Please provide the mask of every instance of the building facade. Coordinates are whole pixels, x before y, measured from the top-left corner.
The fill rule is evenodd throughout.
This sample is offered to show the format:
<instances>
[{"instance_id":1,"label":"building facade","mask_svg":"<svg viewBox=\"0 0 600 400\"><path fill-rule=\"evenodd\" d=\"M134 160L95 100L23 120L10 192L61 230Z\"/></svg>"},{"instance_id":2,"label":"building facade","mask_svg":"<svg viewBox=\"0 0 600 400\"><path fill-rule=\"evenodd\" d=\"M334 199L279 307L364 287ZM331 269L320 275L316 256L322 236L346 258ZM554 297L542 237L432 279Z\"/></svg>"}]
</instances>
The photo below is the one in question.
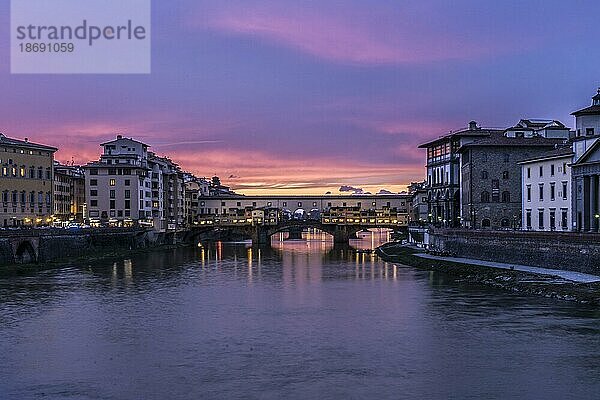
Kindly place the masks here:
<instances>
[{"instance_id":1,"label":"building facade","mask_svg":"<svg viewBox=\"0 0 600 400\"><path fill-rule=\"evenodd\" d=\"M526 230L543 231L554 231L558 230L565 231L571 230L572 226L571 165L574 155L571 143L558 148L532 159L526 160L521 163L522 188L522 228Z\"/></svg>"},{"instance_id":2,"label":"building facade","mask_svg":"<svg viewBox=\"0 0 600 400\"><path fill-rule=\"evenodd\" d=\"M572 188L572 208L573 228L578 231L588 231L599 232L600 226L600 152L598 139L600 135L600 88L593 98L591 106L571 113L575 116L576 136L573 142L574 162L572 166L573 183Z\"/></svg>"},{"instance_id":3,"label":"building facade","mask_svg":"<svg viewBox=\"0 0 600 400\"><path fill-rule=\"evenodd\" d=\"M55 225L70 222L83 222L83 218L85 206L85 176L82 168L78 166L61 165L55 161L54 168L54 221Z\"/></svg>"},{"instance_id":4,"label":"building facade","mask_svg":"<svg viewBox=\"0 0 600 400\"><path fill-rule=\"evenodd\" d=\"M148 163L148 145L138 141L118 135L115 140L100 144L103 148L103 153L98 161L92 162L84 166L87 204L87 218L91 225L96 226L102 225L125 226L138 225L153 226L152 211L152 194L150 169Z\"/></svg>"},{"instance_id":5,"label":"building facade","mask_svg":"<svg viewBox=\"0 0 600 400\"><path fill-rule=\"evenodd\" d=\"M559 145L564 144L565 139L551 139L538 136L526 137L508 137L503 133L496 132L486 138L480 139L463 145L460 150L461 156L461 215L462 225L467 228L480 229L520 229L522 217L522 175L520 162L539 156Z\"/></svg>"},{"instance_id":6,"label":"building facade","mask_svg":"<svg viewBox=\"0 0 600 400\"><path fill-rule=\"evenodd\" d=\"M438 225L452 227L458 227L461 223L460 215L461 205L461 174L459 149L466 144L478 139L487 137L491 134L500 131L496 129L479 127L475 121L470 121L468 128L461 129L419 146L427 150L427 184L428 222Z\"/></svg>"},{"instance_id":7,"label":"building facade","mask_svg":"<svg viewBox=\"0 0 600 400\"><path fill-rule=\"evenodd\" d=\"M56 148L30 142L27 138L23 140L12 139L0 134L0 226L9 227L48 225L52 223L53 205L53 174L54 154L57 150Z\"/></svg>"}]
</instances>

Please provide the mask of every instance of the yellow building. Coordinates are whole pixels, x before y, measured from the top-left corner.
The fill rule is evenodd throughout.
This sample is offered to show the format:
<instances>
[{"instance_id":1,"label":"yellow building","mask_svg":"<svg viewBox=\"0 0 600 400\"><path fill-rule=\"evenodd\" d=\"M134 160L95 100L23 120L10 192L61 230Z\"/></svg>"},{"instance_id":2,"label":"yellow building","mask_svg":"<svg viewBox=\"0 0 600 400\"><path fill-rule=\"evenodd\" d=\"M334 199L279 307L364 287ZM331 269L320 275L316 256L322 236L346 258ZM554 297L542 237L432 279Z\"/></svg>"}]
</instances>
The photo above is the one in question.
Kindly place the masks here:
<instances>
[{"instance_id":1,"label":"yellow building","mask_svg":"<svg viewBox=\"0 0 600 400\"><path fill-rule=\"evenodd\" d=\"M53 206L53 167L54 153L58 150L53 147L32 143L26 138L22 140L13 139L0 134L0 226L7 227L42 225L47 225L52 222Z\"/></svg>"}]
</instances>

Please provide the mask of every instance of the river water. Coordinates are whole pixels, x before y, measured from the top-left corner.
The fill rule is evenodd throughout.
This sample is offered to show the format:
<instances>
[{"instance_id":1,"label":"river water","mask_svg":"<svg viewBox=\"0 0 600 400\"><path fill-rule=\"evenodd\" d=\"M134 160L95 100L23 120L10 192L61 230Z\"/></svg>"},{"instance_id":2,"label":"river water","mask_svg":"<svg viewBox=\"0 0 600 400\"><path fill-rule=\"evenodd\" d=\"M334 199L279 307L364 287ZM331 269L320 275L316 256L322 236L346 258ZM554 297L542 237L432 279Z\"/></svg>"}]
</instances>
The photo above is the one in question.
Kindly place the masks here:
<instances>
[{"instance_id":1,"label":"river water","mask_svg":"<svg viewBox=\"0 0 600 400\"><path fill-rule=\"evenodd\" d=\"M200 247L139 255L128 259L49 271L28 277L0 279L0 399L434 399L600 399L600 311L569 303L509 293L454 282L444 275L383 262L376 257L349 249L335 249L328 237L313 233L302 241L283 241L276 237L270 249L252 249L248 243L215 243ZM352 243L353 248L370 248L386 240L385 233L362 233L363 238Z\"/></svg>"}]
</instances>

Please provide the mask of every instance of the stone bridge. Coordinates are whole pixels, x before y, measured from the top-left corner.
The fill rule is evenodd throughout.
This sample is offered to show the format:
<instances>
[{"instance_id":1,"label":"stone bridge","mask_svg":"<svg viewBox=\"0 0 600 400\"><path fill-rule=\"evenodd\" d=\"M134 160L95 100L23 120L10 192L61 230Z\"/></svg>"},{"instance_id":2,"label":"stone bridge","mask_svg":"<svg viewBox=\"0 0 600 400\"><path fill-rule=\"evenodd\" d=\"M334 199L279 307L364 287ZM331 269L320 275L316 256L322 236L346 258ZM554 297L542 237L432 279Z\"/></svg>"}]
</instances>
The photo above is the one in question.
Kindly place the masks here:
<instances>
[{"instance_id":1,"label":"stone bridge","mask_svg":"<svg viewBox=\"0 0 600 400\"><path fill-rule=\"evenodd\" d=\"M217 229L226 230L251 239L254 245L262 245L269 244L272 236L280 232L289 232L289 238L296 239L301 239L301 234L304 229L316 229L331 235L335 244L348 244L349 240L356 238L356 234L361 231L370 228L387 228L398 232L402 232L406 233L408 228L404 223L392 222L372 222L340 223L328 221L324 219L318 220L300 220L290 219L292 220L279 221L275 224L258 224L246 221L242 222L234 223L230 220L225 223L215 222L215 220L207 221L203 224L195 227L191 229L190 235L196 238L207 232Z\"/></svg>"}]
</instances>

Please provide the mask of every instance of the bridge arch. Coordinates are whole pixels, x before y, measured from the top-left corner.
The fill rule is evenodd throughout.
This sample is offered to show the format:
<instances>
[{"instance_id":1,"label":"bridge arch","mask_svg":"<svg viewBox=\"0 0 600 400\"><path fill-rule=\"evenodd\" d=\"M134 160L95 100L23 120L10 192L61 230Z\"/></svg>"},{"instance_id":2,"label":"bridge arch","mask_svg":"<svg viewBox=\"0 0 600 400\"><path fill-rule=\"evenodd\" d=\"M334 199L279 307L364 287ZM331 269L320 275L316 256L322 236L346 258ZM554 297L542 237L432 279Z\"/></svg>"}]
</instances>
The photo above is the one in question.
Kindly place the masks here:
<instances>
[{"instance_id":1,"label":"bridge arch","mask_svg":"<svg viewBox=\"0 0 600 400\"><path fill-rule=\"evenodd\" d=\"M34 247L31 241L27 240L23 240L17 245L14 256L16 263L33 263L37 262L38 258Z\"/></svg>"}]
</instances>

